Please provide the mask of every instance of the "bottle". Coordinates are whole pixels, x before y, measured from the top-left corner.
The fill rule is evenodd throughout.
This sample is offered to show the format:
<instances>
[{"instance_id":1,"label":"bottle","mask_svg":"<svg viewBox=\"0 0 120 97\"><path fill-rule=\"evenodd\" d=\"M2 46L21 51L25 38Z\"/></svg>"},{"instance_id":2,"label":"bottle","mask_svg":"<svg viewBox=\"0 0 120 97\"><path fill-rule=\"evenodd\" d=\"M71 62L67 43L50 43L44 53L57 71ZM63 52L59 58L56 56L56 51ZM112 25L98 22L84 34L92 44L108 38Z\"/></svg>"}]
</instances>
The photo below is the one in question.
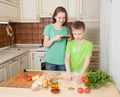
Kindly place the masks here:
<instances>
[{"instance_id":1,"label":"bottle","mask_svg":"<svg viewBox=\"0 0 120 97\"><path fill-rule=\"evenodd\" d=\"M44 78L42 83L42 87L47 89L48 87L48 80L45 78Z\"/></svg>"},{"instance_id":2,"label":"bottle","mask_svg":"<svg viewBox=\"0 0 120 97\"><path fill-rule=\"evenodd\" d=\"M53 80L52 78L51 84L51 88L54 89L59 89L59 85L58 80L59 79L55 78Z\"/></svg>"},{"instance_id":3,"label":"bottle","mask_svg":"<svg viewBox=\"0 0 120 97\"><path fill-rule=\"evenodd\" d=\"M28 70L24 69L24 76L25 80L27 80L28 74L27 75L27 71Z\"/></svg>"}]
</instances>

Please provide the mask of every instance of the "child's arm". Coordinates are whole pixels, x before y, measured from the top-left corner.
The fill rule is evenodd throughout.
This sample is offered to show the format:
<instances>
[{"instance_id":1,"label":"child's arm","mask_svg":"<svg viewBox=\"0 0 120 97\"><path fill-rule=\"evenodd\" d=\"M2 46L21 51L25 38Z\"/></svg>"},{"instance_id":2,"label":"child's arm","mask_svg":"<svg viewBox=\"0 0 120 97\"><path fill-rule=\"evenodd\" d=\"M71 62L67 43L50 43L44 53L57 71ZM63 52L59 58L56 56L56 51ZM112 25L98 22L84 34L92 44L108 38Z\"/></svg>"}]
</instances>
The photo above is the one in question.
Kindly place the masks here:
<instances>
[{"instance_id":1,"label":"child's arm","mask_svg":"<svg viewBox=\"0 0 120 97\"><path fill-rule=\"evenodd\" d=\"M82 70L81 70L80 74L84 75L85 72L89 65L90 61L90 56L86 56L85 63L83 66Z\"/></svg>"},{"instance_id":2,"label":"child's arm","mask_svg":"<svg viewBox=\"0 0 120 97\"><path fill-rule=\"evenodd\" d=\"M61 40L61 35L57 35L53 38L51 39L50 40L48 36L44 36L44 48L49 48L53 43L53 42Z\"/></svg>"},{"instance_id":3,"label":"child's arm","mask_svg":"<svg viewBox=\"0 0 120 97\"><path fill-rule=\"evenodd\" d=\"M75 82L78 84L81 83L82 76L83 76L86 70L89 65L90 61L90 56L87 56L85 62L85 64L84 64L82 69L79 73L75 78Z\"/></svg>"},{"instance_id":4,"label":"child's arm","mask_svg":"<svg viewBox=\"0 0 120 97\"><path fill-rule=\"evenodd\" d=\"M69 64L70 60L70 55L68 54L66 54L65 59L65 65L67 73L70 73L70 68Z\"/></svg>"},{"instance_id":5,"label":"child's arm","mask_svg":"<svg viewBox=\"0 0 120 97\"><path fill-rule=\"evenodd\" d=\"M66 78L67 80L71 80L71 79L70 66L70 55L68 54L67 53L65 57L65 61L66 73L67 73Z\"/></svg>"}]
</instances>

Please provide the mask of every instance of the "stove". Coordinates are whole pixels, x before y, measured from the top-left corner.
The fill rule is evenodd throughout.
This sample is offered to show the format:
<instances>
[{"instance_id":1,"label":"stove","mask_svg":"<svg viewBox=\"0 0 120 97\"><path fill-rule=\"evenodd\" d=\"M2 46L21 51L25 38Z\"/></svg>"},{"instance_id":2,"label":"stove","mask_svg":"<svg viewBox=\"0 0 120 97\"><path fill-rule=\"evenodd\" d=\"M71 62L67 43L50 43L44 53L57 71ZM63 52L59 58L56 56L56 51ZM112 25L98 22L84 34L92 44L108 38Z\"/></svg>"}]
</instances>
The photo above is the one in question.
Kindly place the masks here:
<instances>
[{"instance_id":1,"label":"stove","mask_svg":"<svg viewBox=\"0 0 120 97\"><path fill-rule=\"evenodd\" d=\"M31 69L36 70L44 70L45 68L44 69L45 65L45 57L47 49L43 48L45 47L39 47L41 48L31 49L30 50L30 61L31 59L30 64Z\"/></svg>"}]
</instances>

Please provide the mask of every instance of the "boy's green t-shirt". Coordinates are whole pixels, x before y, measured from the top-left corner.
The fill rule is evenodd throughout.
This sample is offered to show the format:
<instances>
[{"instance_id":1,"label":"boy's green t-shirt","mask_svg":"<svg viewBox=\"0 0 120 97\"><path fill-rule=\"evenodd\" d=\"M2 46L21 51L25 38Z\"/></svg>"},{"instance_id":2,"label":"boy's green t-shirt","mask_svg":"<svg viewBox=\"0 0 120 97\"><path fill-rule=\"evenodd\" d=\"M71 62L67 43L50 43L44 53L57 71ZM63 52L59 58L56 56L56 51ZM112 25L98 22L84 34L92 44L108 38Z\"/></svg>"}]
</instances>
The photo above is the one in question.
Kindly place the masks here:
<instances>
[{"instance_id":1,"label":"boy's green t-shirt","mask_svg":"<svg viewBox=\"0 0 120 97\"><path fill-rule=\"evenodd\" d=\"M66 44L67 41L66 38L62 38L60 41L56 41L48 48L45 59L46 61L46 62L54 64L62 65L65 64L65 58ZM52 24L50 24L46 26L44 30L44 35L49 37L49 39L50 39L56 36L57 35L61 35L66 36L64 35L69 35L69 30L66 26L62 27L64 28L60 30L56 30Z\"/></svg>"},{"instance_id":2,"label":"boy's green t-shirt","mask_svg":"<svg viewBox=\"0 0 120 97\"><path fill-rule=\"evenodd\" d=\"M79 43L75 40L71 40L73 41L69 41L67 44L66 53L69 54L70 54L70 68L71 72L78 72L76 73L80 72L84 64L86 56L92 56L92 54L93 44L89 41L85 40L81 43Z\"/></svg>"}]
</instances>

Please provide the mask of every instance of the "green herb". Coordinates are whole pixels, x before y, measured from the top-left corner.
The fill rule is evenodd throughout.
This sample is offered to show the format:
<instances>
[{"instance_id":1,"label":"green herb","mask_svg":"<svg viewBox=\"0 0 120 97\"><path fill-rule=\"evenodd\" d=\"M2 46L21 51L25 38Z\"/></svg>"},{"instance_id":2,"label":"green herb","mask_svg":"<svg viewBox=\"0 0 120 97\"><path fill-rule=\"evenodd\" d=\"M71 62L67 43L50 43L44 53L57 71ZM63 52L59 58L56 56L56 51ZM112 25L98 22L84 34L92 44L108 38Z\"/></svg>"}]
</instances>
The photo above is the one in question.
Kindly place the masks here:
<instances>
[{"instance_id":1,"label":"green herb","mask_svg":"<svg viewBox=\"0 0 120 97\"><path fill-rule=\"evenodd\" d=\"M99 88L103 86L107 85L107 83L112 82L112 80L110 76L110 75L105 72L101 71L103 70L98 70L94 72L90 70L89 69L86 73L87 78L88 76L89 82L88 84L84 84L89 88L94 89L95 88Z\"/></svg>"}]
</instances>

